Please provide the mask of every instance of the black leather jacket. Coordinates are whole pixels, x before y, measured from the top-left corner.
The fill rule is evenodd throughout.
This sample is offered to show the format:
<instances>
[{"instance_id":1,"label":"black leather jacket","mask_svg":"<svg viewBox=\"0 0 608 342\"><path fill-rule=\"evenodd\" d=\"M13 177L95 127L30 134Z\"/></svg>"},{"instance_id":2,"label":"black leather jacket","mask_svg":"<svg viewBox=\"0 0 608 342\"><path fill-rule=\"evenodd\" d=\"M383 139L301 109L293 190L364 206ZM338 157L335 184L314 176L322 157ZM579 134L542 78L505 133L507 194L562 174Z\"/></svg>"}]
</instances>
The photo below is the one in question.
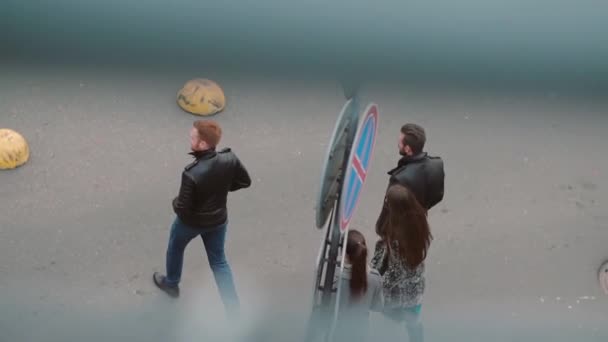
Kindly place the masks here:
<instances>
[{"instance_id":1,"label":"black leather jacket","mask_svg":"<svg viewBox=\"0 0 608 342\"><path fill-rule=\"evenodd\" d=\"M412 157L403 157L399 162L397 167L387 173L390 175L389 185L399 183L407 187L412 191L423 208L429 210L443 199L444 193L444 180L445 176L444 171L443 162L440 157L433 157L424 152Z\"/></svg>"},{"instance_id":2,"label":"black leather jacket","mask_svg":"<svg viewBox=\"0 0 608 342\"><path fill-rule=\"evenodd\" d=\"M390 175L389 186L398 183L405 186L413 192L421 206L427 211L441 201L444 196L444 179L445 177L442 158L438 157L432 157L423 152L416 156L412 157L404 157L398 162L398 166L387 173ZM380 237L384 236L385 223L388 213L386 201L376 222L376 232Z\"/></svg>"},{"instance_id":3,"label":"black leather jacket","mask_svg":"<svg viewBox=\"0 0 608 342\"><path fill-rule=\"evenodd\" d=\"M173 200L173 209L182 222L189 226L196 228L211 228L227 222L227 193L244 188L248 188L251 184L251 180L246 169L235 154L228 148L218 152L213 150L189 153L195 157L195 161L187 166L182 174L182 179L178 197Z\"/></svg>"}]
</instances>

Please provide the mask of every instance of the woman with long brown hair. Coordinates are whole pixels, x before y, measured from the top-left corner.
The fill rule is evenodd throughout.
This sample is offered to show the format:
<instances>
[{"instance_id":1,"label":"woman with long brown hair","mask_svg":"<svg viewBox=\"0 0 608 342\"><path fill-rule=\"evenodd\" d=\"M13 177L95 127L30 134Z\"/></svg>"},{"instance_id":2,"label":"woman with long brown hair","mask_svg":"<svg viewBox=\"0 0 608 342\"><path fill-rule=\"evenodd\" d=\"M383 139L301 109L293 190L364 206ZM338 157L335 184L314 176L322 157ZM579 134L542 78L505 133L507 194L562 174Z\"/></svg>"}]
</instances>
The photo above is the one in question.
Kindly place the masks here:
<instances>
[{"instance_id":1,"label":"woman with long brown hair","mask_svg":"<svg viewBox=\"0 0 608 342\"><path fill-rule=\"evenodd\" d=\"M340 293L340 308L334 336L334 341L346 341L351 342L367 340L370 310L379 311L383 308L382 279L378 271L367 267L367 245L363 234L356 230L349 230L346 240L346 256L342 275L337 269L336 276L336 283L342 277Z\"/></svg>"},{"instance_id":2,"label":"woman with long brown hair","mask_svg":"<svg viewBox=\"0 0 608 342\"><path fill-rule=\"evenodd\" d=\"M392 319L405 322L411 342L423 342L423 328L419 318L425 285L425 261L432 237L424 208L420 205L411 191L398 183L388 188L383 208L376 224L376 231L381 238L376 245L376 249L372 261L372 267L378 269L383 276L384 308L383 313Z\"/></svg>"}]
</instances>

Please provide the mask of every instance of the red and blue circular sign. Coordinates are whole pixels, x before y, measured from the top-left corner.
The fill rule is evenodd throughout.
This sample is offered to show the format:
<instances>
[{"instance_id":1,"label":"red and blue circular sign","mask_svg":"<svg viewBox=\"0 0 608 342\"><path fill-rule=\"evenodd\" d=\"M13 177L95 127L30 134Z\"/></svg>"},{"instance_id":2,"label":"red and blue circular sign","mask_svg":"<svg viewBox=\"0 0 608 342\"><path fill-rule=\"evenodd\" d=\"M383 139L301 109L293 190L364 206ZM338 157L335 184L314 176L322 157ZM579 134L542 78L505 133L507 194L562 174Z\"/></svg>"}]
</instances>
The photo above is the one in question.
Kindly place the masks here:
<instances>
[{"instance_id":1,"label":"red and blue circular sign","mask_svg":"<svg viewBox=\"0 0 608 342\"><path fill-rule=\"evenodd\" d=\"M371 164L371 160L375 144L377 132L379 114L377 105L373 103L367 107L364 117L358 130L350 154L347 166L346 175L342 190L340 208L340 229L342 233L346 231L355 211L361 192Z\"/></svg>"}]
</instances>

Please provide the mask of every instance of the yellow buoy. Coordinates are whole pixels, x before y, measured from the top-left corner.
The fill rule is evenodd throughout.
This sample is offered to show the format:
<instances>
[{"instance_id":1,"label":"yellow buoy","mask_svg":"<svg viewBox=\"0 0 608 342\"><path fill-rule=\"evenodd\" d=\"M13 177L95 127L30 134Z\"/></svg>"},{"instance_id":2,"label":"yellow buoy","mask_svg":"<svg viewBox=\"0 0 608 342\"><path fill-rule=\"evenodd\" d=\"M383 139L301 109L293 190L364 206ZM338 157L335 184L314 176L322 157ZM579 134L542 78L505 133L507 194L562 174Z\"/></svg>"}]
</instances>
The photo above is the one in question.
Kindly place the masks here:
<instances>
[{"instance_id":1,"label":"yellow buoy","mask_svg":"<svg viewBox=\"0 0 608 342\"><path fill-rule=\"evenodd\" d=\"M222 111L225 107L226 100L223 91L219 85L213 81L206 79L194 79L187 82L177 94L177 103L183 110L196 115L209 116Z\"/></svg>"},{"instance_id":2,"label":"yellow buoy","mask_svg":"<svg viewBox=\"0 0 608 342\"><path fill-rule=\"evenodd\" d=\"M0 129L0 169L13 169L26 163L29 158L29 148L28 144L22 135L10 129Z\"/></svg>"}]
</instances>

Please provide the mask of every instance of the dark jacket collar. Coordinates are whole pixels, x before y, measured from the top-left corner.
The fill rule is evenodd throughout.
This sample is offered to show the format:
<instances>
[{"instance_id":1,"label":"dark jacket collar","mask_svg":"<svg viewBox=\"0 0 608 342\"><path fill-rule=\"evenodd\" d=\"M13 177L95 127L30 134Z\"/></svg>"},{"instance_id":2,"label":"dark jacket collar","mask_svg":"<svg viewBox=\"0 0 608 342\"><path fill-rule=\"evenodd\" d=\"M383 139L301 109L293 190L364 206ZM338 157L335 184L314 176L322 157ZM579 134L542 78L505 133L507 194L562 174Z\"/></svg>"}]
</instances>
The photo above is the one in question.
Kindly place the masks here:
<instances>
[{"instance_id":1,"label":"dark jacket collar","mask_svg":"<svg viewBox=\"0 0 608 342\"><path fill-rule=\"evenodd\" d=\"M194 151L189 153L189 155L192 155L196 160L207 159L211 158L216 155L216 153L215 149L207 149L209 150L201 151Z\"/></svg>"},{"instance_id":2,"label":"dark jacket collar","mask_svg":"<svg viewBox=\"0 0 608 342\"><path fill-rule=\"evenodd\" d=\"M410 163L422 160L423 159L427 156L427 153L426 152L422 152L414 156L405 156L400 159L398 163L398 167L400 167L409 163Z\"/></svg>"},{"instance_id":3,"label":"dark jacket collar","mask_svg":"<svg viewBox=\"0 0 608 342\"><path fill-rule=\"evenodd\" d=\"M422 152L414 156L405 156L401 158L398 162L398 166L388 172L389 175L392 175L394 172L408 164L418 162L426 158L427 157L427 153L426 152Z\"/></svg>"}]
</instances>

